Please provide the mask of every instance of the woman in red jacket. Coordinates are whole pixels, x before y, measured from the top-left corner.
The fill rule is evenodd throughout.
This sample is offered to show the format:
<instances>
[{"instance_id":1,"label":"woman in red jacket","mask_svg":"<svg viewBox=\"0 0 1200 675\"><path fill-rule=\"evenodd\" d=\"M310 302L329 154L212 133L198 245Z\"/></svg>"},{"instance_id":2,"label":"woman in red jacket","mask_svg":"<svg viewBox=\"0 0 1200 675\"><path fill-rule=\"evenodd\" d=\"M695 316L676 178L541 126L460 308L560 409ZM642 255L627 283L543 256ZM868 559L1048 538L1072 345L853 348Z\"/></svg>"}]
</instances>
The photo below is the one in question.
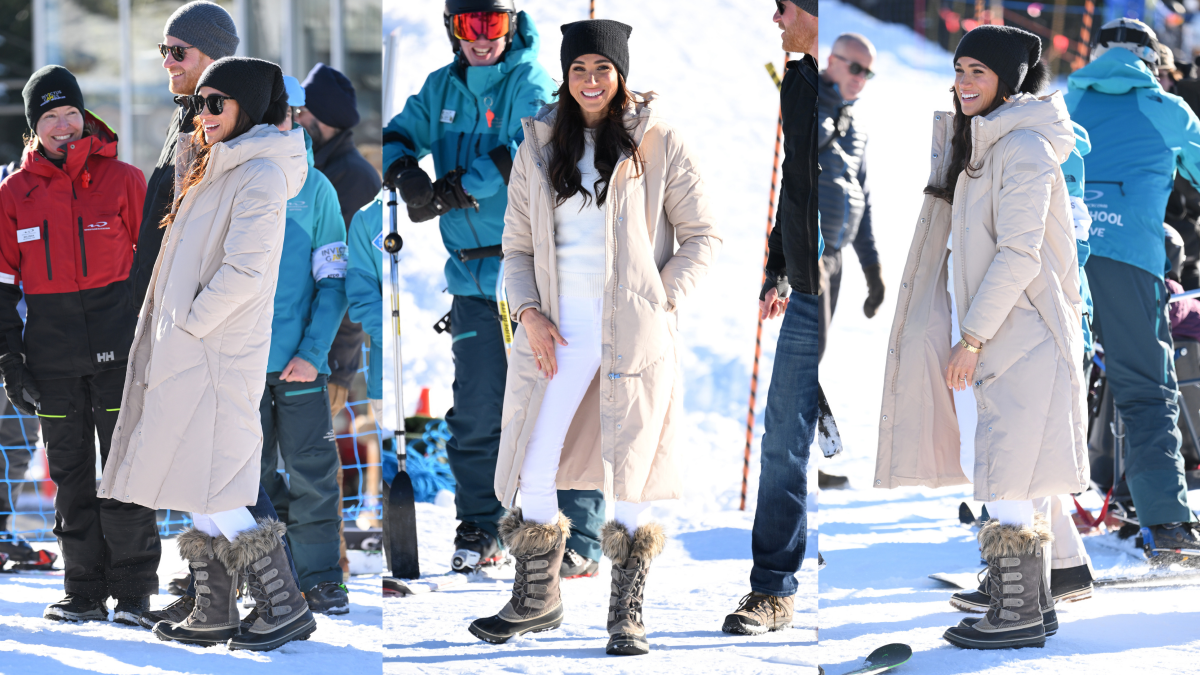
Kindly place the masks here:
<instances>
[{"instance_id":1,"label":"woman in red jacket","mask_svg":"<svg viewBox=\"0 0 1200 675\"><path fill-rule=\"evenodd\" d=\"M55 532L62 552L66 598L45 608L44 618L69 621L108 620L107 597L117 600L114 621L135 625L158 588L157 571L161 549L153 509L96 497L95 437L99 436L101 461L105 462L121 402L127 358L137 320L126 283L137 238L146 186L141 170L117 160L117 138L110 128L85 109L82 94L74 76L66 68L51 65L36 71L22 91L30 133L20 169L0 184L0 366L8 398L22 413L39 416L46 444L50 475L57 488ZM23 293L27 304L27 323L23 323L16 308Z\"/></svg>"}]
</instances>

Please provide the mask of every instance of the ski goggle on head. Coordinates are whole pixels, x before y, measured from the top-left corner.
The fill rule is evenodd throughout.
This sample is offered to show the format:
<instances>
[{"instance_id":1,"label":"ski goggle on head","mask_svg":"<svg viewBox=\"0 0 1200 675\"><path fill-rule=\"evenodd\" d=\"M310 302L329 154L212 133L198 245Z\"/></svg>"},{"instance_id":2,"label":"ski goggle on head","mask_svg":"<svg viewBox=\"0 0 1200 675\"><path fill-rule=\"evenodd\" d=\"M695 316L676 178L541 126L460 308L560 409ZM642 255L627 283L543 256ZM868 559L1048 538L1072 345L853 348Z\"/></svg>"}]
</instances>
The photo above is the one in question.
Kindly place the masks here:
<instances>
[{"instance_id":1,"label":"ski goggle on head","mask_svg":"<svg viewBox=\"0 0 1200 675\"><path fill-rule=\"evenodd\" d=\"M510 31L510 14L502 12L472 12L450 16L452 34L457 39L473 42L480 39L497 40L507 36Z\"/></svg>"}]
</instances>

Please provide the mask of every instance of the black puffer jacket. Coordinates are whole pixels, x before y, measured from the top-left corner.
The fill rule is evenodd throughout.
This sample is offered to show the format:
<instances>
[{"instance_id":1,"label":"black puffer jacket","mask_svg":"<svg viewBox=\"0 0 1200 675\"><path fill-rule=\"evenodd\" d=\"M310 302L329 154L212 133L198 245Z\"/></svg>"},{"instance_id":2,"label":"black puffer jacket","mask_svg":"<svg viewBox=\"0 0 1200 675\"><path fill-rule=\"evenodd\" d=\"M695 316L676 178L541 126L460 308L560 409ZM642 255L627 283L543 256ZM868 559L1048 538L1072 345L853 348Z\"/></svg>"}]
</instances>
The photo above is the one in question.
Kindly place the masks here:
<instances>
[{"instance_id":1,"label":"black puffer jacket","mask_svg":"<svg viewBox=\"0 0 1200 675\"><path fill-rule=\"evenodd\" d=\"M873 236L870 193L867 181L866 154L867 135L854 124L853 103L844 102L834 83L821 76L819 83L818 124L818 159L821 168L819 195L820 224L824 239L827 253L841 249L848 244L852 244L863 267L879 263Z\"/></svg>"},{"instance_id":2,"label":"black puffer jacket","mask_svg":"<svg viewBox=\"0 0 1200 675\"><path fill-rule=\"evenodd\" d=\"M811 295L818 294L820 286L818 268L819 237L818 202L817 119L818 77L816 60L810 55L805 55L802 59L789 61L781 89L781 104L785 155L782 164L782 182L775 226L770 237L767 275L773 278L785 275L792 289Z\"/></svg>"}]
</instances>

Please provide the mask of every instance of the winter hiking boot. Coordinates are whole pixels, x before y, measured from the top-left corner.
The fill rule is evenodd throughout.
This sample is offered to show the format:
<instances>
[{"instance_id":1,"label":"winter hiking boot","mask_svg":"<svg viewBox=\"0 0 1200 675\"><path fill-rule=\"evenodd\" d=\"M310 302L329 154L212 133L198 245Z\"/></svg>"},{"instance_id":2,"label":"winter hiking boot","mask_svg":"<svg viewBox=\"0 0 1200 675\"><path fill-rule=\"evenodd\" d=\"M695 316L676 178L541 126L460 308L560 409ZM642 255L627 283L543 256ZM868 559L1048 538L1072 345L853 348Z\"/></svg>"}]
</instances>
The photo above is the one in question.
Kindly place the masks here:
<instances>
[{"instance_id":1,"label":"winter hiking boot","mask_svg":"<svg viewBox=\"0 0 1200 675\"><path fill-rule=\"evenodd\" d=\"M246 574L256 616L253 623L244 626L229 641L229 649L246 649L263 652L272 650L294 640L307 640L317 629L317 621L296 584L283 549L283 537L287 532L287 526L277 520L260 517L257 528L240 533L231 546L230 564Z\"/></svg>"},{"instance_id":2,"label":"winter hiking boot","mask_svg":"<svg viewBox=\"0 0 1200 675\"><path fill-rule=\"evenodd\" d=\"M1 533L0 538L0 555L4 555L12 565L10 569L15 570L52 570L58 555L48 551L33 549L28 542L14 533ZM0 567L4 567L1 562Z\"/></svg>"},{"instance_id":3,"label":"winter hiking boot","mask_svg":"<svg viewBox=\"0 0 1200 675\"><path fill-rule=\"evenodd\" d=\"M504 557L497 540L489 533L470 522L461 522L457 528L454 542L455 550L451 563L451 568L457 572L468 573L483 567L498 564Z\"/></svg>"},{"instance_id":4,"label":"winter hiking boot","mask_svg":"<svg viewBox=\"0 0 1200 675\"><path fill-rule=\"evenodd\" d=\"M794 606L794 596L781 597L752 592L741 598L738 609L733 613L727 616L721 630L729 634L758 635L788 628L792 625Z\"/></svg>"},{"instance_id":5,"label":"winter hiking boot","mask_svg":"<svg viewBox=\"0 0 1200 675\"><path fill-rule=\"evenodd\" d=\"M586 557L571 549L566 549L563 560L560 574L560 578L564 580L585 577L594 577L598 575L599 562Z\"/></svg>"},{"instance_id":6,"label":"winter hiking boot","mask_svg":"<svg viewBox=\"0 0 1200 675\"><path fill-rule=\"evenodd\" d=\"M64 599L50 605L44 610L43 618L52 620L76 622L91 621L108 621L108 609L105 602L106 598L89 598L78 594L68 593Z\"/></svg>"},{"instance_id":7,"label":"winter hiking boot","mask_svg":"<svg viewBox=\"0 0 1200 675\"><path fill-rule=\"evenodd\" d=\"M985 590L989 591L990 603L987 613L979 621L950 628L942 635L946 640L959 647L971 649L995 649L1045 645L1046 632L1043 614L1052 610L1051 601L1043 586L1049 586L1047 570L1048 546L1053 537L1046 519L1037 512L1033 527L1001 524L997 521L989 521L982 527L978 536L981 551L988 565Z\"/></svg>"},{"instance_id":8,"label":"winter hiking boot","mask_svg":"<svg viewBox=\"0 0 1200 675\"><path fill-rule=\"evenodd\" d=\"M1069 568L1050 570L1050 586L1052 597L1055 602L1076 602L1090 598L1093 594L1093 579L1090 567L1086 564ZM980 613L986 612L990 604L990 597L985 587L987 582L986 569L980 571L980 586L974 591L960 591L953 594L949 604L962 611Z\"/></svg>"},{"instance_id":9,"label":"winter hiking boot","mask_svg":"<svg viewBox=\"0 0 1200 675\"><path fill-rule=\"evenodd\" d=\"M541 524L523 519L521 509L516 508L505 515L500 522L500 536L515 560L515 576L510 600L496 615L475 620L469 627L470 632L481 640L497 644L504 643L512 637L529 632L540 632L560 627L563 617L559 576L565 551L565 544L570 535L570 521L559 511L556 523Z\"/></svg>"},{"instance_id":10,"label":"winter hiking boot","mask_svg":"<svg viewBox=\"0 0 1200 675\"><path fill-rule=\"evenodd\" d=\"M845 489L849 488L849 481L847 477L825 473L819 470L818 473L818 485L819 489Z\"/></svg>"},{"instance_id":11,"label":"winter hiking boot","mask_svg":"<svg viewBox=\"0 0 1200 675\"><path fill-rule=\"evenodd\" d=\"M159 639L206 647L225 643L235 635L240 624L236 598L241 573L238 567L227 564L232 544L223 535L214 537L194 528L188 528L179 535L177 544L181 557L188 562L195 580L195 595L190 612L180 620L170 623L168 618L153 625L152 630ZM170 607L182 611L182 599Z\"/></svg>"},{"instance_id":12,"label":"winter hiking boot","mask_svg":"<svg viewBox=\"0 0 1200 675\"><path fill-rule=\"evenodd\" d=\"M151 630L160 620L169 623L178 623L183 621L193 610L195 603L194 597L184 595L162 609L143 611L139 618L140 626Z\"/></svg>"},{"instance_id":13,"label":"winter hiking boot","mask_svg":"<svg viewBox=\"0 0 1200 675\"><path fill-rule=\"evenodd\" d=\"M1188 523L1171 523L1141 528L1142 548L1152 567L1163 567L1176 563L1187 568L1200 568L1200 530L1195 522Z\"/></svg>"},{"instance_id":14,"label":"winter hiking boot","mask_svg":"<svg viewBox=\"0 0 1200 675\"><path fill-rule=\"evenodd\" d=\"M612 560L612 578L607 627L610 636L605 653L612 655L645 655L650 650L643 621L642 607L646 580L651 562L665 549L666 535L660 523L650 523L639 526L631 537L626 526L614 520L606 523L602 529L601 544L603 553Z\"/></svg>"},{"instance_id":15,"label":"winter hiking boot","mask_svg":"<svg viewBox=\"0 0 1200 675\"><path fill-rule=\"evenodd\" d=\"M330 615L341 615L349 613L350 609L347 589L343 584L336 582L322 582L308 591L304 595L309 608L312 612Z\"/></svg>"},{"instance_id":16,"label":"winter hiking boot","mask_svg":"<svg viewBox=\"0 0 1200 675\"><path fill-rule=\"evenodd\" d=\"M120 624L138 627L141 626L141 618L143 614L149 610L149 596L144 597L126 598L118 598L114 611L113 621Z\"/></svg>"}]
</instances>

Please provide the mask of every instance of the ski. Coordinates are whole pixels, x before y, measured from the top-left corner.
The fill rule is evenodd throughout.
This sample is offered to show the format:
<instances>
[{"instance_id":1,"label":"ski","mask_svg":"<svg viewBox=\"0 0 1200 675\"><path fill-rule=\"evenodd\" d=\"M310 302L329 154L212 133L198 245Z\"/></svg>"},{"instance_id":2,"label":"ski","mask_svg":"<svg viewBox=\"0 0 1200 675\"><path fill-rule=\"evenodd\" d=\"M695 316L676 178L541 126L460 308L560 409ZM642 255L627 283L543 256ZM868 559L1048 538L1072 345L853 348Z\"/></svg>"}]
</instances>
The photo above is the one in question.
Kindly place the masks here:
<instances>
[{"instance_id":1,"label":"ski","mask_svg":"<svg viewBox=\"0 0 1200 675\"><path fill-rule=\"evenodd\" d=\"M841 437L831 410L822 388L818 385L818 444L824 456L829 459L841 452L843 448Z\"/></svg>"},{"instance_id":2,"label":"ski","mask_svg":"<svg viewBox=\"0 0 1200 675\"><path fill-rule=\"evenodd\" d=\"M464 585L469 582L468 576L460 573L450 573L442 575L411 580L404 580L393 577L383 577L383 591L384 597L400 597L430 593Z\"/></svg>"},{"instance_id":3,"label":"ski","mask_svg":"<svg viewBox=\"0 0 1200 675\"><path fill-rule=\"evenodd\" d=\"M967 590L975 590L979 585L978 570L974 571L946 572L930 574L928 578L932 579L956 588Z\"/></svg>"},{"instance_id":4,"label":"ski","mask_svg":"<svg viewBox=\"0 0 1200 675\"><path fill-rule=\"evenodd\" d=\"M1097 588L1135 588L1168 587L1190 585L1200 585L1200 570L1193 569L1174 571L1156 571L1147 573L1114 577L1102 577L1094 580L1093 585Z\"/></svg>"},{"instance_id":5,"label":"ski","mask_svg":"<svg viewBox=\"0 0 1200 675\"><path fill-rule=\"evenodd\" d=\"M876 649L867 656L861 668L847 672L842 675L871 675L882 673L905 663L912 657L912 649L906 644L894 643Z\"/></svg>"}]
</instances>

